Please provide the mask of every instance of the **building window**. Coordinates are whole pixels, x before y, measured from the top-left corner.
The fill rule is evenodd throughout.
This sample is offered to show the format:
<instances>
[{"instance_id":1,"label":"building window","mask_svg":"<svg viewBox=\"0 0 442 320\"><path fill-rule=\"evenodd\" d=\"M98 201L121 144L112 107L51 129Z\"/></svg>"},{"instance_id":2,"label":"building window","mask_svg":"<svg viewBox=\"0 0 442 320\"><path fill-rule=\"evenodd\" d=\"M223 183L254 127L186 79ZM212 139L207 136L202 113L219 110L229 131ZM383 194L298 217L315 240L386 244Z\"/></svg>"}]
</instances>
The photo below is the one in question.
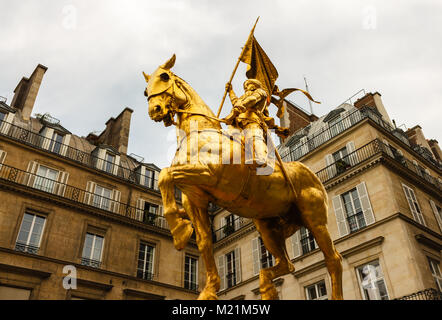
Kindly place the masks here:
<instances>
[{"instance_id":1,"label":"building window","mask_svg":"<svg viewBox=\"0 0 442 320\"><path fill-rule=\"evenodd\" d=\"M61 149L63 138L63 136L56 132L54 132L51 139L48 150L55 153L59 154Z\"/></svg>"},{"instance_id":2,"label":"building window","mask_svg":"<svg viewBox=\"0 0 442 320\"><path fill-rule=\"evenodd\" d=\"M227 274L226 272L227 288L234 287L237 283L236 272L235 255L235 251L232 251L227 254L226 255L226 268Z\"/></svg>"},{"instance_id":3,"label":"building window","mask_svg":"<svg viewBox=\"0 0 442 320\"><path fill-rule=\"evenodd\" d=\"M153 280L154 264L154 257L155 247L151 245L144 243L140 243L138 258L137 273L137 277L142 279L149 280Z\"/></svg>"},{"instance_id":4,"label":"building window","mask_svg":"<svg viewBox=\"0 0 442 320\"><path fill-rule=\"evenodd\" d=\"M274 258L268 251L265 247L261 237L258 237L259 241L260 247L259 245L260 255L260 264L262 269L272 267L274 264Z\"/></svg>"},{"instance_id":5,"label":"building window","mask_svg":"<svg viewBox=\"0 0 442 320\"><path fill-rule=\"evenodd\" d=\"M93 204L94 206L105 210L109 210L110 208L112 190L96 185L93 200Z\"/></svg>"},{"instance_id":6,"label":"building window","mask_svg":"<svg viewBox=\"0 0 442 320\"><path fill-rule=\"evenodd\" d=\"M155 225L155 222L158 216L159 206L157 205L146 202L144 204L144 211L143 222L153 225Z\"/></svg>"},{"instance_id":7,"label":"building window","mask_svg":"<svg viewBox=\"0 0 442 320\"><path fill-rule=\"evenodd\" d=\"M433 200L430 199L429 202L439 226L439 227L442 232L442 210L440 206L436 204ZM1 164L1 160L0 162Z\"/></svg>"},{"instance_id":8,"label":"building window","mask_svg":"<svg viewBox=\"0 0 442 320\"><path fill-rule=\"evenodd\" d=\"M46 218L35 214L25 213L22 222L16 243L15 248L18 251L26 252L34 254L37 254L40 244L44 228Z\"/></svg>"},{"instance_id":9,"label":"building window","mask_svg":"<svg viewBox=\"0 0 442 320\"><path fill-rule=\"evenodd\" d=\"M6 114L2 112L0 112L0 127L2 123L6 117Z\"/></svg>"},{"instance_id":10,"label":"building window","mask_svg":"<svg viewBox=\"0 0 442 320\"><path fill-rule=\"evenodd\" d=\"M146 169L145 172L145 174L144 185L149 188L154 189L155 183L154 179L155 175L153 170Z\"/></svg>"},{"instance_id":11,"label":"building window","mask_svg":"<svg viewBox=\"0 0 442 320\"><path fill-rule=\"evenodd\" d=\"M235 223L235 215L233 214L231 214L223 218L224 220L223 232L225 236L227 236L233 233L235 230L234 221Z\"/></svg>"},{"instance_id":12,"label":"building window","mask_svg":"<svg viewBox=\"0 0 442 320\"><path fill-rule=\"evenodd\" d=\"M184 288L192 290L197 290L198 286L198 261L196 258L186 255L185 258L184 282Z\"/></svg>"},{"instance_id":13,"label":"building window","mask_svg":"<svg viewBox=\"0 0 442 320\"><path fill-rule=\"evenodd\" d=\"M104 237L99 235L90 233L86 233L86 236L84 244L82 257L81 264L93 267L99 268L101 264L103 245L104 241Z\"/></svg>"},{"instance_id":14,"label":"building window","mask_svg":"<svg viewBox=\"0 0 442 320\"><path fill-rule=\"evenodd\" d=\"M354 232L366 226L366 224L358 193L356 188L355 188L341 195L342 197L343 203L345 210L347 222L350 229L350 233Z\"/></svg>"},{"instance_id":15,"label":"building window","mask_svg":"<svg viewBox=\"0 0 442 320\"><path fill-rule=\"evenodd\" d=\"M307 300L327 300L328 298L326 289L325 282L323 279L322 281L306 287L305 288Z\"/></svg>"},{"instance_id":16,"label":"building window","mask_svg":"<svg viewBox=\"0 0 442 320\"><path fill-rule=\"evenodd\" d=\"M41 165L39 165L36 175L34 184L34 188L38 189L43 191L52 193L54 189L55 184L58 177L58 171Z\"/></svg>"},{"instance_id":17,"label":"building window","mask_svg":"<svg viewBox=\"0 0 442 320\"><path fill-rule=\"evenodd\" d=\"M435 260L428 257L427 256L429 263L430 269L436 284L436 288L437 287L439 291L442 291L442 276L439 265L439 262Z\"/></svg>"},{"instance_id":18,"label":"building window","mask_svg":"<svg viewBox=\"0 0 442 320\"><path fill-rule=\"evenodd\" d=\"M416 196L413 189L412 189L404 184L402 184L405 195L411 211L413 216L414 220L424 225L426 225Z\"/></svg>"},{"instance_id":19,"label":"building window","mask_svg":"<svg viewBox=\"0 0 442 320\"><path fill-rule=\"evenodd\" d=\"M362 293L365 300L388 300L389 298L382 271L378 261L374 261L357 268L357 273Z\"/></svg>"},{"instance_id":20,"label":"building window","mask_svg":"<svg viewBox=\"0 0 442 320\"><path fill-rule=\"evenodd\" d=\"M106 153L105 163L104 166L104 170L109 173L113 173L113 167L115 163L115 156L109 153Z\"/></svg>"},{"instance_id":21,"label":"building window","mask_svg":"<svg viewBox=\"0 0 442 320\"><path fill-rule=\"evenodd\" d=\"M316 249L317 247L315 240L312 233L306 228L301 226L300 231L300 239L302 250L302 254L306 254Z\"/></svg>"},{"instance_id":22,"label":"building window","mask_svg":"<svg viewBox=\"0 0 442 320\"><path fill-rule=\"evenodd\" d=\"M343 126L343 122L341 120L341 116L339 115L329 121L328 122L331 138L337 135L344 130Z\"/></svg>"}]
</instances>

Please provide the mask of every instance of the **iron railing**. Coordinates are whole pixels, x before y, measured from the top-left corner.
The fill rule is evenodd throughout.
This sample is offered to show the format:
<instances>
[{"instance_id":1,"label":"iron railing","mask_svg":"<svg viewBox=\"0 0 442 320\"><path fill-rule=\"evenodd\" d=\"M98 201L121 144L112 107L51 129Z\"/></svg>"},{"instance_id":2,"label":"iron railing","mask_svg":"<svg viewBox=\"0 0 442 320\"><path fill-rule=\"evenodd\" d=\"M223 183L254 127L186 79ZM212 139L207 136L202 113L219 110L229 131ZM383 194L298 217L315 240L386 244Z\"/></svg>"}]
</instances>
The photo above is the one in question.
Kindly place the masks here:
<instances>
[{"instance_id":1,"label":"iron railing","mask_svg":"<svg viewBox=\"0 0 442 320\"><path fill-rule=\"evenodd\" d=\"M117 164L98 157L94 155L72 147L26 129L5 121L0 121L0 134L20 142L56 155L70 159L83 165L123 179L140 185L151 190L159 191L158 186L158 180L153 176L142 176L140 172L124 167L120 164Z\"/></svg>"},{"instance_id":2,"label":"iron railing","mask_svg":"<svg viewBox=\"0 0 442 320\"><path fill-rule=\"evenodd\" d=\"M139 278L145 280L153 280L155 275L154 274L154 273L146 271L146 272L141 271L143 270L137 270L137 278Z\"/></svg>"},{"instance_id":3,"label":"iron railing","mask_svg":"<svg viewBox=\"0 0 442 320\"><path fill-rule=\"evenodd\" d=\"M33 254L37 254L39 249L39 247L31 245L25 244L26 243L17 242L15 246L15 250L17 251L29 253Z\"/></svg>"},{"instance_id":4,"label":"iron railing","mask_svg":"<svg viewBox=\"0 0 442 320\"><path fill-rule=\"evenodd\" d=\"M252 220L250 219L236 216L236 217L231 224L227 224L224 226L218 229L213 232L213 242L216 242L221 240L225 238L235 232L252 223Z\"/></svg>"},{"instance_id":5,"label":"iron railing","mask_svg":"<svg viewBox=\"0 0 442 320\"><path fill-rule=\"evenodd\" d=\"M381 118L381 116L370 107L363 107L363 108L355 110L337 122L330 126L325 126L320 130L311 135L303 135L305 128L298 130L293 136L297 135L302 136L297 143L281 150L281 158L285 161L295 161L312 151L346 130L367 118L370 119L391 133L407 145L410 146L408 139L401 130L395 128ZM433 159L425 158L439 168L441 167L437 161Z\"/></svg>"},{"instance_id":6,"label":"iron railing","mask_svg":"<svg viewBox=\"0 0 442 320\"><path fill-rule=\"evenodd\" d=\"M101 264L101 261L96 260L87 258L82 257L84 258L81 258L81 264L83 265L92 267L96 268L100 268Z\"/></svg>"},{"instance_id":7,"label":"iron railing","mask_svg":"<svg viewBox=\"0 0 442 320\"><path fill-rule=\"evenodd\" d=\"M78 203L84 205L116 214L134 220L160 228L169 230L169 226L164 216L154 214L139 208L134 207L130 205L81 189L35 174L30 173L4 164L0 166L0 180L4 180L35 189L61 198L70 200Z\"/></svg>"},{"instance_id":8,"label":"iron railing","mask_svg":"<svg viewBox=\"0 0 442 320\"><path fill-rule=\"evenodd\" d=\"M405 168L430 183L438 189L442 190L442 183L437 179L426 172L416 163L414 163L405 157L399 152L377 139L375 139L339 160L316 172L316 174L323 184L331 179L340 175L368 159L378 154L381 154L399 163Z\"/></svg>"},{"instance_id":9,"label":"iron railing","mask_svg":"<svg viewBox=\"0 0 442 320\"><path fill-rule=\"evenodd\" d=\"M422 290L421 291L395 299L396 300L442 300L442 292L433 288Z\"/></svg>"},{"instance_id":10,"label":"iron railing","mask_svg":"<svg viewBox=\"0 0 442 320\"><path fill-rule=\"evenodd\" d=\"M336 177L347 171L353 167L377 154L382 152L379 141L376 139L350 153L346 156L320 170L316 174L323 184L324 183L335 177Z\"/></svg>"}]
</instances>

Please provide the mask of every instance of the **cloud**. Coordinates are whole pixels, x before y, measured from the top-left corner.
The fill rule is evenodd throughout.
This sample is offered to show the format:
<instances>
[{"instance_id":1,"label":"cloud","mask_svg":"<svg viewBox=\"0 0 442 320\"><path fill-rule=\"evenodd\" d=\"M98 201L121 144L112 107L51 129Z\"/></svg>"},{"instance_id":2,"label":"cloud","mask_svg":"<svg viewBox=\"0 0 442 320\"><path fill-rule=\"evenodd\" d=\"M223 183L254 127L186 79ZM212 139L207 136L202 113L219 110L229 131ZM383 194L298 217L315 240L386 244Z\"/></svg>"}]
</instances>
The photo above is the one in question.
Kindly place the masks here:
<instances>
[{"instance_id":1,"label":"cloud","mask_svg":"<svg viewBox=\"0 0 442 320\"><path fill-rule=\"evenodd\" d=\"M380 92L390 117L409 127L420 124L428 138L440 139L439 121L442 117L441 107L442 46L438 40L442 38L441 6L438 1L409 1L400 3L380 1L201 1L43 1L2 2L0 37L3 44L0 48L0 64L2 68L0 95L12 97L12 91L22 76L28 76L39 62L48 67L34 110L40 113L49 112L67 128L80 135L103 130L108 119L117 115L126 107L134 109L128 151L143 156L145 160L165 167L169 164L165 155L173 142L166 142L169 130L148 119L146 99L143 95L145 83L140 71L152 72L175 52L178 59L173 71L188 82L215 112L218 108L224 88L256 17L261 16L255 34L280 73L278 87L303 87L306 75L312 95L323 103L313 106L315 114L323 115L360 89ZM235 91L240 92L245 68L240 66L234 81ZM308 102L300 95L294 95L290 98L308 110ZM222 114L228 113L230 106L226 101Z\"/></svg>"}]
</instances>

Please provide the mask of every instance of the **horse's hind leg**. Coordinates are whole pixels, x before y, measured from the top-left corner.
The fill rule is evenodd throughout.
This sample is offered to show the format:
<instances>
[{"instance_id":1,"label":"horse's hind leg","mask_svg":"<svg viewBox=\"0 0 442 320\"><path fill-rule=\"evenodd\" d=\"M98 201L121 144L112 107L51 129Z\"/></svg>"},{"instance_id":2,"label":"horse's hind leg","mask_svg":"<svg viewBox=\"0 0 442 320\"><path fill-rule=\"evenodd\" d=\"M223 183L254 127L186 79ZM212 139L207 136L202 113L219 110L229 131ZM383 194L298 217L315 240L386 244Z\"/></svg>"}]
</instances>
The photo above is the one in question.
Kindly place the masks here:
<instances>
[{"instance_id":1,"label":"horse's hind leg","mask_svg":"<svg viewBox=\"0 0 442 320\"><path fill-rule=\"evenodd\" d=\"M269 219L253 219L254 223L261 236L265 247L275 258L275 266L261 270L259 275L260 283L260 291L262 300L275 300L279 298L275 287L272 280L278 277L294 271L294 267L289 258L286 249L284 232L281 232L281 227L279 223L279 218L273 218Z\"/></svg>"},{"instance_id":2,"label":"horse's hind leg","mask_svg":"<svg viewBox=\"0 0 442 320\"><path fill-rule=\"evenodd\" d=\"M300 199L298 203L301 213L302 220L304 224L312 233L319 247L323 253L328 271L330 275L332 284L332 300L343 300L342 283L342 257L337 251L329 234L327 226L327 214L328 216L326 198L321 191L315 188L310 188L302 191Z\"/></svg>"},{"instance_id":3,"label":"horse's hind leg","mask_svg":"<svg viewBox=\"0 0 442 320\"><path fill-rule=\"evenodd\" d=\"M198 300L213 300L217 299L216 293L220 287L220 278L218 274L214 258L212 238L209 215L207 211L207 200L204 195L197 192L197 196L193 195L190 198L183 193L183 205L195 228L197 245L205 264L206 270L206 285L199 295Z\"/></svg>"}]
</instances>

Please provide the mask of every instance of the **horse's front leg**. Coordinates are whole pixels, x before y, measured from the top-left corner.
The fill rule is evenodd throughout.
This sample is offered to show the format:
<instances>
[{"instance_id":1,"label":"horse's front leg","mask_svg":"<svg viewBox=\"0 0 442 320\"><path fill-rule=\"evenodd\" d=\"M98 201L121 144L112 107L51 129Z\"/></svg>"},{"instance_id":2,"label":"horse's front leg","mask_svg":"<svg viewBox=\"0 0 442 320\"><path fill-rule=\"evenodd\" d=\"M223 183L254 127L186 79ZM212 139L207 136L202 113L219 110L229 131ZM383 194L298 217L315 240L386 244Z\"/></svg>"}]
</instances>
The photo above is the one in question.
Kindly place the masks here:
<instances>
[{"instance_id":1,"label":"horse's front leg","mask_svg":"<svg viewBox=\"0 0 442 320\"><path fill-rule=\"evenodd\" d=\"M216 177L213 176L206 166L194 165L182 165L165 168L161 171L159 178L159 186L162 196L164 211L164 215L167 221L174 240L174 245L177 250L180 250L184 248L189 240L193 232L193 229L191 223L188 219L185 219L186 213L184 209L179 209L175 197L175 186L181 184L186 186L199 185L212 185L216 183Z\"/></svg>"},{"instance_id":2,"label":"horse's front leg","mask_svg":"<svg viewBox=\"0 0 442 320\"><path fill-rule=\"evenodd\" d=\"M174 246L177 250L181 250L185 247L193 232L193 228L190 221L182 218L185 216L184 210L178 208L175 197L175 183L174 183L170 168L165 168L160 172L158 184L161 192L163 204L163 212L168 224L173 237Z\"/></svg>"},{"instance_id":3,"label":"horse's front leg","mask_svg":"<svg viewBox=\"0 0 442 320\"><path fill-rule=\"evenodd\" d=\"M218 274L214 258L212 238L209 216L207 209L208 202L204 194L197 191L198 192L192 193L192 197L189 197L183 194L183 205L195 228L197 245L205 264L206 270L206 285L199 295L198 300L218 300L216 293L220 288L220 278Z\"/></svg>"}]
</instances>

